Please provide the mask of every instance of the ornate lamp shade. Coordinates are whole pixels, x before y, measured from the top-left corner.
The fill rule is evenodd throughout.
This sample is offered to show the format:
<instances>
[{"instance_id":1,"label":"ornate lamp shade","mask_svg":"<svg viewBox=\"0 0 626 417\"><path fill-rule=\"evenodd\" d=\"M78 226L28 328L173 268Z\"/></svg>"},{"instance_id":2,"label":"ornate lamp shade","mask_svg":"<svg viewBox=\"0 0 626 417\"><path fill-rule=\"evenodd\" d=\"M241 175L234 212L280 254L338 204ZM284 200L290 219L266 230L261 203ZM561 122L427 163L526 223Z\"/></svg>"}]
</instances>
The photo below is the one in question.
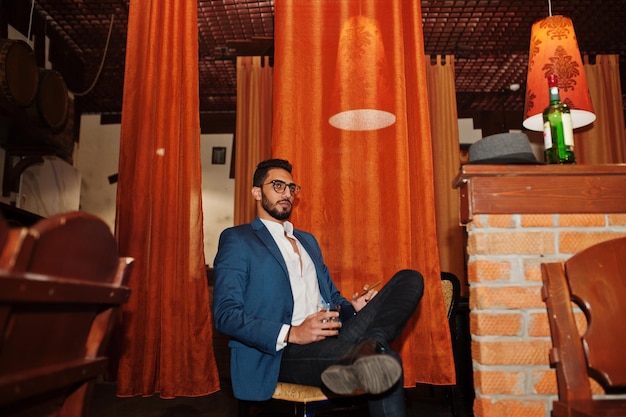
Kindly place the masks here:
<instances>
[{"instance_id":1,"label":"ornate lamp shade","mask_svg":"<svg viewBox=\"0 0 626 417\"><path fill-rule=\"evenodd\" d=\"M375 130L387 127L395 123L396 117L392 109L392 96L389 84L382 36L377 20L359 15L349 18L342 26L340 34L331 114L329 121L331 125L339 129L356 131Z\"/></svg>"},{"instance_id":2,"label":"ornate lamp shade","mask_svg":"<svg viewBox=\"0 0 626 417\"><path fill-rule=\"evenodd\" d=\"M561 101L570 107L573 128L585 126L593 122L596 117L593 110L586 77L573 26L571 19L563 16L550 16L533 24L532 28L530 46L523 126L530 130L543 131L543 111L549 104L548 76L555 73L558 77Z\"/></svg>"}]
</instances>

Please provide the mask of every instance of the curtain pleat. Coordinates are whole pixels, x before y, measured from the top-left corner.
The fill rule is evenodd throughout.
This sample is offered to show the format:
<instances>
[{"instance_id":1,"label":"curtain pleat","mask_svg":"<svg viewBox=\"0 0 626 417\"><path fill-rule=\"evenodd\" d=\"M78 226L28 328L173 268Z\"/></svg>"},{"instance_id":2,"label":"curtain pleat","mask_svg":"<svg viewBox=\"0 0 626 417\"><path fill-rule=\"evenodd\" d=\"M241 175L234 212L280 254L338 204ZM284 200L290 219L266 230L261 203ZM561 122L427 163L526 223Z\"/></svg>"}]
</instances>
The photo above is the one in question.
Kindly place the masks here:
<instances>
[{"instance_id":1,"label":"curtain pleat","mask_svg":"<svg viewBox=\"0 0 626 417\"><path fill-rule=\"evenodd\" d=\"M196 2L170 0L166 1L134 1L130 3L121 134L116 226L120 255L134 257L135 261L129 283L132 293L121 315L122 333L118 371L118 396L151 395L158 392L162 398L203 395L219 390L219 381L212 345L212 328L203 245L203 225L201 191L200 134L198 86L198 35Z\"/></svg>"},{"instance_id":2,"label":"curtain pleat","mask_svg":"<svg viewBox=\"0 0 626 417\"><path fill-rule=\"evenodd\" d=\"M272 113L273 69L269 64L269 57L237 57L237 118L235 140L235 202L234 221L235 225L251 222L254 218L256 213L256 207L250 191L252 187L252 177L257 164L261 161L271 157Z\"/></svg>"},{"instance_id":3,"label":"curtain pleat","mask_svg":"<svg viewBox=\"0 0 626 417\"><path fill-rule=\"evenodd\" d=\"M455 379L450 336L442 297L436 227L432 150L420 5L419 1L385 0L363 0L359 2L340 2L317 0L299 2L275 0L274 127L272 141L272 156L289 159L294 165L294 177L302 186L303 191L294 211L293 220L296 227L311 231L317 236L332 276L344 294L349 294L381 278L388 279L400 268L418 269L425 277L426 290L417 312L411 319L396 346L403 358L406 386L414 386L416 382L439 384L453 383ZM329 125L328 120L339 101L333 100L335 71L350 62L337 57L339 33L344 20L361 14L376 19L382 33L385 57L390 73L389 87L380 93L391 99L397 120L393 126L373 131L341 131ZM344 86L340 90L362 92L359 86Z\"/></svg>"},{"instance_id":4,"label":"curtain pleat","mask_svg":"<svg viewBox=\"0 0 626 417\"><path fill-rule=\"evenodd\" d=\"M595 64L590 64L587 56L584 60L584 67L586 74L590 93L596 119L591 126L575 131L575 151L578 164L610 164L626 162L626 134L622 102L618 55L597 55Z\"/></svg>"},{"instance_id":5,"label":"curtain pleat","mask_svg":"<svg viewBox=\"0 0 626 417\"><path fill-rule=\"evenodd\" d=\"M452 188L452 183L459 170L460 160L460 151L455 83L455 77L454 56L437 56L434 63L429 63L426 67L432 138L435 190L435 197L437 236L441 270L455 274L463 284L467 283L465 276L465 267L464 230L460 225L457 190ZM466 286L462 285L462 291L466 292Z\"/></svg>"}]
</instances>

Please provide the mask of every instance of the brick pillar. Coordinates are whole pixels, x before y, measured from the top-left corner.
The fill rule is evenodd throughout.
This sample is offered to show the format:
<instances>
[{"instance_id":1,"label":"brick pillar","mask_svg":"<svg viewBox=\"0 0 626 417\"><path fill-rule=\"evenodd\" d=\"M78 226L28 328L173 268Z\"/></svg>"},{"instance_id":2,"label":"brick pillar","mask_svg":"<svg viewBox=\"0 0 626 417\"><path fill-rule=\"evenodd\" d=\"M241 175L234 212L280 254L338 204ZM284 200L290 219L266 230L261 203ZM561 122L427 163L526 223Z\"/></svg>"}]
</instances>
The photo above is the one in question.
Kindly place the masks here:
<instances>
[{"instance_id":1,"label":"brick pillar","mask_svg":"<svg viewBox=\"0 0 626 417\"><path fill-rule=\"evenodd\" d=\"M460 196L461 220L467 231L467 244L471 342L475 393L474 412L475 417L550 417L552 400L557 396L556 375L549 365L549 351L552 346L545 305L541 297L542 282L540 264L544 262L561 262L591 245L626 235L626 167L610 166L555 166L523 167L464 166L454 182ZM592 388L595 394L602 394L601 387L594 382ZM579 323L584 329L584 316L579 313Z\"/></svg>"},{"instance_id":2,"label":"brick pillar","mask_svg":"<svg viewBox=\"0 0 626 417\"><path fill-rule=\"evenodd\" d=\"M551 403L557 392L555 375L548 362L548 354L551 344L545 306L541 298L541 278L540 263L563 261L579 251L596 243L626 235L626 215L591 214L479 215L467 226L468 238L468 278L470 285L470 329L472 340L472 353L476 396L474 411L476 417L542 417L550 415Z\"/></svg>"}]
</instances>

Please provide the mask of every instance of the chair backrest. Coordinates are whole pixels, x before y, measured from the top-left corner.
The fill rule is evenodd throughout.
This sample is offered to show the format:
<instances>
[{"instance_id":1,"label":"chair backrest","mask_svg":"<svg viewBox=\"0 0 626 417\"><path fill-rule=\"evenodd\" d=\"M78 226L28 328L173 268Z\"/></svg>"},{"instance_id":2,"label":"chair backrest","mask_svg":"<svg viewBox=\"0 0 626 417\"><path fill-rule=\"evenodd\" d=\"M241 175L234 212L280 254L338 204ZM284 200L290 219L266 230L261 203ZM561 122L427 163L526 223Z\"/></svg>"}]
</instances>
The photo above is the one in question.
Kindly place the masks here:
<instances>
[{"instance_id":1,"label":"chair backrest","mask_svg":"<svg viewBox=\"0 0 626 417\"><path fill-rule=\"evenodd\" d=\"M118 257L115 240L105 223L93 216L82 213L72 213L44 219L29 229L10 231L9 236L20 236L0 267L0 416L16 416L57 415L63 417L83 416L87 413L93 384L107 369L106 351L114 320L113 316L117 308L129 299L130 291L126 286L132 263L130 258Z\"/></svg>"},{"instance_id":2,"label":"chair backrest","mask_svg":"<svg viewBox=\"0 0 626 417\"><path fill-rule=\"evenodd\" d=\"M440 276L441 280L442 290L444 298L444 302L446 307L447 317L449 321L452 319L454 310L457 306L460 295L460 282L458 278L453 274L449 272L441 272Z\"/></svg>"},{"instance_id":3,"label":"chair backrest","mask_svg":"<svg viewBox=\"0 0 626 417\"><path fill-rule=\"evenodd\" d=\"M601 384L607 393L626 392L626 339L623 334L623 320L626 316L626 304L623 299L626 289L626 237L597 244L578 253L564 263L542 263L543 289L543 298L546 303L553 346L550 356L551 361L556 367L559 397L562 401L589 400L591 396L589 376ZM587 319L587 328L583 335L580 335L572 308L572 302L580 307Z\"/></svg>"},{"instance_id":4,"label":"chair backrest","mask_svg":"<svg viewBox=\"0 0 626 417\"><path fill-rule=\"evenodd\" d=\"M13 264L11 270L19 272L32 272L98 282L111 282L115 276L118 267L117 244L107 224L95 216L81 212L70 213L57 215L41 220L28 229L28 235L23 238L22 249Z\"/></svg>"},{"instance_id":5,"label":"chair backrest","mask_svg":"<svg viewBox=\"0 0 626 417\"><path fill-rule=\"evenodd\" d=\"M22 247L23 240L28 233L26 228L10 227L9 224L4 217L0 216L0 269L11 269Z\"/></svg>"}]
</instances>

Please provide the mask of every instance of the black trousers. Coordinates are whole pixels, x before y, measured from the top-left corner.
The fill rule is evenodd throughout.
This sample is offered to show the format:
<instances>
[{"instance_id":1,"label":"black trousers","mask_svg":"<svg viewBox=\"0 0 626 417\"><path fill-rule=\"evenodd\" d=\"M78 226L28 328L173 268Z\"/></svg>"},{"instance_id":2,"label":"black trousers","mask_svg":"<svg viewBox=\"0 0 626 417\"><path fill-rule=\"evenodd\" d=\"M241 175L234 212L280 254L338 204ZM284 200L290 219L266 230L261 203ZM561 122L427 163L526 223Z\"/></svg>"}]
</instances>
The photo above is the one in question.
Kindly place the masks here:
<instances>
[{"instance_id":1,"label":"black trousers","mask_svg":"<svg viewBox=\"0 0 626 417\"><path fill-rule=\"evenodd\" d=\"M415 311L422 297L424 289L423 277L419 272L412 270L400 270L391 279L367 305L356 315L343 321L339 336L304 345L288 345L283 352L279 377L279 381L308 385L321 386L321 373L338 360L353 346L366 339L374 339L391 355L395 357L401 362L399 355L390 349L390 344L399 336L409 319ZM388 392L369 398L370 417L401 417L405 415L404 408L403 382L401 377L399 383Z\"/></svg>"}]
</instances>

